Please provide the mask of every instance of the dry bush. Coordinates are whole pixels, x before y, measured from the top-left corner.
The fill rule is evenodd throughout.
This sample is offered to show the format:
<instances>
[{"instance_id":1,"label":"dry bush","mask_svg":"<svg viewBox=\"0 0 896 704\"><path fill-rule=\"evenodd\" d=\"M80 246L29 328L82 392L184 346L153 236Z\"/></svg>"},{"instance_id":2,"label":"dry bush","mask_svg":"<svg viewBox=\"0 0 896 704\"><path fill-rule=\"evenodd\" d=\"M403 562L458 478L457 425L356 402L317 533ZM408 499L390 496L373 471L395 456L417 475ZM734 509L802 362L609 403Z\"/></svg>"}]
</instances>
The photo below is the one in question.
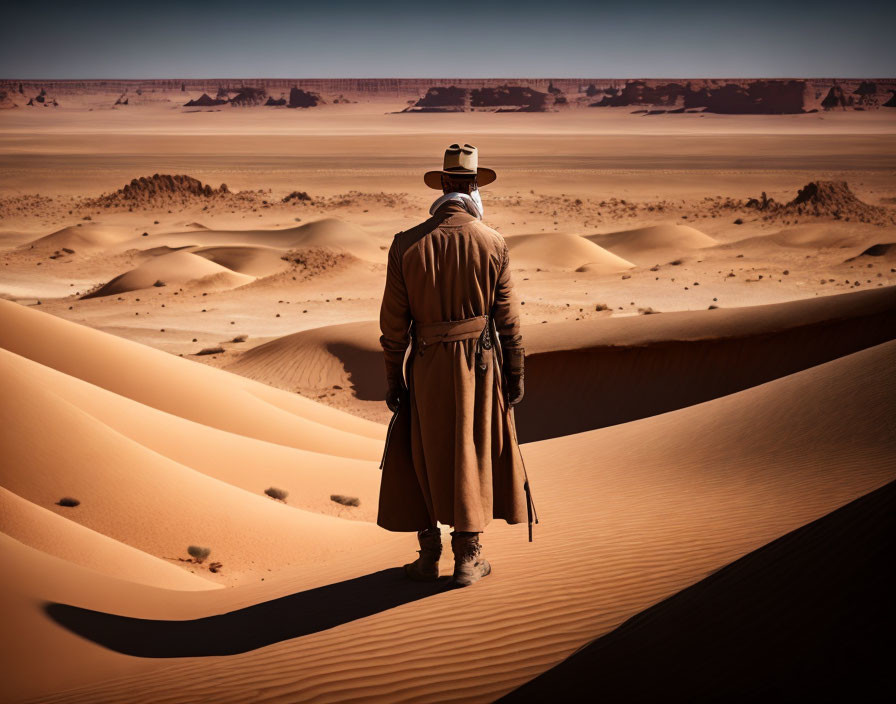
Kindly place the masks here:
<instances>
[{"instance_id":1,"label":"dry bush","mask_svg":"<svg viewBox=\"0 0 896 704\"><path fill-rule=\"evenodd\" d=\"M248 339L248 335L244 334L242 334L235 337L231 340L231 342L236 343L240 343L244 342Z\"/></svg>"},{"instance_id":2,"label":"dry bush","mask_svg":"<svg viewBox=\"0 0 896 704\"><path fill-rule=\"evenodd\" d=\"M595 311L605 311L610 309L608 305L603 303L599 303L595 305Z\"/></svg>"},{"instance_id":3,"label":"dry bush","mask_svg":"<svg viewBox=\"0 0 896 704\"><path fill-rule=\"evenodd\" d=\"M659 312L650 307L640 307L642 308L638 308L638 313L644 315L656 314Z\"/></svg>"},{"instance_id":4,"label":"dry bush","mask_svg":"<svg viewBox=\"0 0 896 704\"><path fill-rule=\"evenodd\" d=\"M57 505L65 507L75 507L79 505L80 501L74 498L70 497L62 497L57 503Z\"/></svg>"},{"instance_id":5,"label":"dry bush","mask_svg":"<svg viewBox=\"0 0 896 704\"><path fill-rule=\"evenodd\" d=\"M196 353L196 356L205 355L217 354L222 353L225 351L222 347L218 346L214 347L208 347L203 349Z\"/></svg>"},{"instance_id":6,"label":"dry bush","mask_svg":"<svg viewBox=\"0 0 896 704\"><path fill-rule=\"evenodd\" d=\"M360 504L360 499L356 497L352 497L346 496L339 494L334 494L330 496L331 500L342 505L352 507L358 507Z\"/></svg>"},{"instance_id":7,"label":"dry bush","mask_svg":"<svg viewBox=\"0 0 896 704\"><path fill-rule=\"evenodd\" d=\"M210 548L191 545L187 548L187 553L197 561L195 562L201 563L209 556L211 551Z\"/></svg>"},{"instance_id":8,"label":"dry bush","mask_svg":"<svg viewBox=\"0 0 896 704\"><path fill-rule=\"evenodd\" d=\"M285 501L289 494L289 492L275 487L268 487L264 492L265 494L274 499L281 501Z\"/></svg>"}]
</instances>

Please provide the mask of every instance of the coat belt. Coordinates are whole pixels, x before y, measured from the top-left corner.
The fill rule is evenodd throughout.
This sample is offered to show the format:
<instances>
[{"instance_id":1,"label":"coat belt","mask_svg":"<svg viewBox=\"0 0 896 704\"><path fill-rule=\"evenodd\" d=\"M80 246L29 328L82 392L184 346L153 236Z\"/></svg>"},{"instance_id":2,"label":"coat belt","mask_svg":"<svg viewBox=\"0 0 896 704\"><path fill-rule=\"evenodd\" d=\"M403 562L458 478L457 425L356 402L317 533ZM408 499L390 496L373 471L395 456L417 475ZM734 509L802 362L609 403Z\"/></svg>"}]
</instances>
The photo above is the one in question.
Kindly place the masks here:
<instances>
[{"instance_id":1,"label":"coat belt","mask_svg":"<svg viewBox=\"0 0 896 704\"><path fill-rule=\"evenodd\" d=\"M440 342L449 342L479 338L488 322L488 315L482 315L474 317L455 321L446 321L430 323L415 323L415 332L418 343L423 347Z\"/></svg>"}]
</instances>

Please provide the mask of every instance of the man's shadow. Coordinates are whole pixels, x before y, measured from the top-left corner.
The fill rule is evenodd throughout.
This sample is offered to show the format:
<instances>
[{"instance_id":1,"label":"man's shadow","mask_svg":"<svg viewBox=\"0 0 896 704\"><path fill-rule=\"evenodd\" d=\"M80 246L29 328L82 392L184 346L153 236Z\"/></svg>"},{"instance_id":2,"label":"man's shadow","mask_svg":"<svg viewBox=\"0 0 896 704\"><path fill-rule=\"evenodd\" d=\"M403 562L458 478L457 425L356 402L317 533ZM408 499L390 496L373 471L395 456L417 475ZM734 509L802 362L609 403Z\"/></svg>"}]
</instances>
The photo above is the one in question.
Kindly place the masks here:
<instances>
[{"instance_id":1,"label":"man's shadow","mask_svg":"<svg viewBox=\"0 0 896 704\"><path fill-rule=\"evenodd\" d=\"M133 656L155 658L218 656L242 653L283 641L329 629L339 625L437 594L450 589L448 577L429 584L408 580L402 568L392 568L353 579L289 595L231 612L192 620L152 620L127 617L54 602L45 603L44 610L54 621L78 635L117 652Z\"/></svg>"}]
</instances>

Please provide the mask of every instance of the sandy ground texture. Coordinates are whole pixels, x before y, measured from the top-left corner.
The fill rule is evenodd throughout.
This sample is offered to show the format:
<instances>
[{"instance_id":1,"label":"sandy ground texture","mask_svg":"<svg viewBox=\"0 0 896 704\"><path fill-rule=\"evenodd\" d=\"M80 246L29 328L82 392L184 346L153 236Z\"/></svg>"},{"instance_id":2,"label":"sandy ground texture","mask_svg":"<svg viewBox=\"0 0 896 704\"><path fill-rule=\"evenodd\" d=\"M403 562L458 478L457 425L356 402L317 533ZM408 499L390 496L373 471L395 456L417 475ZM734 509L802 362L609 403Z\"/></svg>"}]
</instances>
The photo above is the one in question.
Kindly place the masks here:
<instances>
[{"instance_id":1,"label":"sandy ground texture","mask_svg":"<svg viewBox=\"0 0 896 704\"><path fill-rule=\"evenodd\" d=\"M10 637L0 641L0 701L92 702L493 701L534 680L511 696L522 702L580 685L595 661L628 663L648 640L702 659L699 634L734 629L759 645L785 613L791 615L773 665L745 657L728 677L700 678L678 665L669 701L729 698L744 672L758 673L752 692L787 691L787 672L807 673L806 647L819 641L812 608L837 614L823 642L833 647L875 637L868 613L890 624L877 542L892 525L892 489L872 494L896 479L896 169L896 110L755 116L699 114L637 115L626 109L533 114L394 114L401 105L352 103L305 111L186 110L151 104L114 110L85 104L0 112L0 548L5 575L0 606ZM491 525L482 540L494 574L468 590L407 583L398 568L414 556L414 538L374 526L386 408L376 321L391 235L424 219L433 197L420 178L458 138L478 145L500 179L483 191L487 223L506 236L524 325L527 395L516 414L540 521L530 545L523 526ZM858 605L831 562L875 582ZM606 693L625 691L622 669L608 668ZM788 609L809 588L817 598ZM593 640L561 669L551 668Z\"/></svg>"}]
</instances>

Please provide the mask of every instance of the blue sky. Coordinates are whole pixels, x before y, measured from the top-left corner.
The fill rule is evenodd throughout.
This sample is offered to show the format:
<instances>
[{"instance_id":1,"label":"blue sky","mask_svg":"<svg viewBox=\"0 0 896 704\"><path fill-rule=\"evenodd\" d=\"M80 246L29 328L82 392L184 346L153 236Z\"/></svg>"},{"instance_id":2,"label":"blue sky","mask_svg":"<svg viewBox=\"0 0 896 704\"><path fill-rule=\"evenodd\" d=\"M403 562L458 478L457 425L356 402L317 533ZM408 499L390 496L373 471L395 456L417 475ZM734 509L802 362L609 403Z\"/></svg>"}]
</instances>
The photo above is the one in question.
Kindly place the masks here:
<instances>
[{"instance_id":1,"label":"blue sky","mask_svg":"<svg viewBox=\"0 0 896 704\"><path fill-rule=\"evenodd\" d=\"M148 3L56 2L17 2L6 10L0 33L0 78L383 77L890 77L896 75L896 3L744 0L737 2L573 2L566 0L437 3L383 0L379 3L323 0L311 6L302 2L160 1Z\"/></svg>"}]
</instances>

